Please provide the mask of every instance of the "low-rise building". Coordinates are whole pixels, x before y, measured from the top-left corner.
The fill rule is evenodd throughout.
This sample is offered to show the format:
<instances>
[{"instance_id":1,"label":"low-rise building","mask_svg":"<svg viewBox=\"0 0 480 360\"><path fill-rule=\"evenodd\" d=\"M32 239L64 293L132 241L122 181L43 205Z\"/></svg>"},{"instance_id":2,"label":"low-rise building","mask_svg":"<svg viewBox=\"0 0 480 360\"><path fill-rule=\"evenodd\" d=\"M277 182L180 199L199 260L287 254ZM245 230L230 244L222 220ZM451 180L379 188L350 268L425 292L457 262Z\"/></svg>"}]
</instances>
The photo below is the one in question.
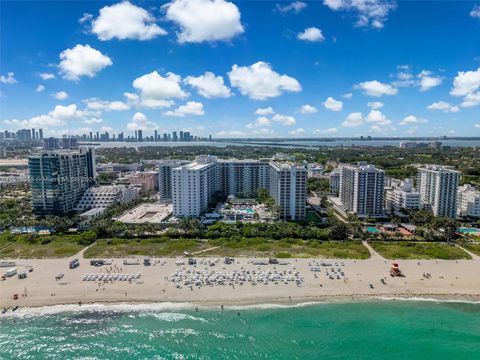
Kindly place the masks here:
<instances>
[{"instance_id":1,"label":"low-rise building","mask_svg":"<svg viewBox=\"0 0 480 360\"><path fill-rule=\"evenodd\" d=\"M92 187L85 192L75 208L76 211L81 212L91 209L100 208L105 209L116 203L126 203L139 197L139 188L134 186L112 185Z\"/></svg>"},{"instance_id":2,"label":"low-rise building","mask_svg":"<svg viewBox=\"0 0 480 360\"><path fill-rule=\"evenodd\" d=\"M464 185L458 188L457 203L457 214L462 217L469 217L480 218L480 190L475 188L470 185Z\"/></svg>"},{"instance_id":3,"label":"low-rise building","mask_svg":"<svg viewBox=\"0 0 480 360\"><path fill-rule=\"evenodd\" d=\"M132 185L141 185L143 191L148 192L154 192L158 190L158 173L155 171L147 171L143 172L136 172L127 176L128 181Z\"/></svg>"},{"instance_id":4,"label":"low-rise building","mask_svg":"<svg viewBox=\"0 0 480 360\"><path fill-rule=\"evenodd\" d=\"M413 188L413 182L411 179L407 179L396 187L390 187L385 189L385 198L386 210L389 212L397 212L401 210L407 209L420 209L421 205L420 197L420 193Z\"/></svg>"}]
</instances>

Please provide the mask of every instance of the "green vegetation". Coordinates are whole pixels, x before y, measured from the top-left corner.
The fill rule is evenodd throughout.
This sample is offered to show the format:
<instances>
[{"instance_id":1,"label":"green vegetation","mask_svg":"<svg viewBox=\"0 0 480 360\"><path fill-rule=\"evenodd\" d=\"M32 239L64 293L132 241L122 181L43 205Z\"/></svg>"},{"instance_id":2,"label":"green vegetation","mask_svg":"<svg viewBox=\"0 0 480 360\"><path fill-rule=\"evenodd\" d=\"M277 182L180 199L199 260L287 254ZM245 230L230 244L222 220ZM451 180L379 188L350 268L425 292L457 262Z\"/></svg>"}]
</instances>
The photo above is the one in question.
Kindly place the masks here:
<instances>
[{"instance_id":1,"label":"green vegetation","mask_svg":"<svg viewBox=\"0 0 480 360\"><path fill-rule=\"evenodd\" d=\"M469 242L461 246L463 247L469 251L470 251L475 254L480 256L480 242ZM480 241L480 239L478 240Z\"/></svg>"},{"instance_id":2,"label":"green vegetation","mask_svg":"<svg viewBox=\"0 0 480 360\"><path fill-rule=\"evenodd\" d=\"M184 252L193 253L204 250L211 249L195 256L239 256L262 257L277 257L281 258L302 257L342 258L365 259L369 257L369 251L359 242L321 242L314 240L306 240L289 238L278 240L274 240L263 238L245 238L235 237L233 238L220 238L212 240L187 239L169 240L165 238L148 239L140 240L112 239L100 240L85 251L85 257L93 258L98 257L116 257L141 255L148 256L183 256Z\"/></svg>"},{"instance_id":3,"label":"green vegetation","mask_svg":"<svg viewBox=\"0 0 480 360\"><path fill-rule=\"evenodd\" d=\"M410 242L372 242L371 246L384 257L390 259L445 259L449 260L462 259L470 259L470 256L460 248L453 245L442 243Z\"/></svg>"},{"instance_id":4,"label":"green vegetation","mask_svg":"<svg viewBox=\"0 0 480 360\"><path fill-rule=\"evenodd\" d=\"M308 178L307 183L307 188L308 192L314 192L316 193L327 192L331 189L330 188L329 180L325 178Z\"/></svg>"},{"instance_id":5,"label":"green vegetation","mask_svg":"<svg viewBox=\"0 0 480 360\"><path fill-rule=\"evenodd\" d=\"M54 235L46 236L20 235L2 234L0 237L0 258L56 258L72 256L82 250L84 246L80 244L81 235L68 235L58 236Z\"/></svg>"}]
</instances>

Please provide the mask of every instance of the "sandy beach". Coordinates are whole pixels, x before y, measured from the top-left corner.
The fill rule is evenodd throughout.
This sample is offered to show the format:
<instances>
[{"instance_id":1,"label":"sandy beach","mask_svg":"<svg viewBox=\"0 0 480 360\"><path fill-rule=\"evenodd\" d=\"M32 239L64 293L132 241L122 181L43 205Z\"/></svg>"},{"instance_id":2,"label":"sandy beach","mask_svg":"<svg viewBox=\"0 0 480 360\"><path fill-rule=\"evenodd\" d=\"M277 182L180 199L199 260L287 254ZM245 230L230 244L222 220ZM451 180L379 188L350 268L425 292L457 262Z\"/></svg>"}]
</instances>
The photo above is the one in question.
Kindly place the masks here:
<instances>
[{"instance_id":1,"label":"sandy beach","mask_svg":"<svg viewBox=\"0 0 480 360\"><path fill-rule=\"evenodd\" d=\"M112 264L98 267L90 266L90 259L85 259L80 255L66 259L30 259L15 260L18 271L28 271L29 266L34 268L25 280L14 276L0 282L0 307L25 306L32 307L65 304L109 303L186 302L200 305L236 305L309 302L313 301L356 300L380 297L415 297L480 301L480 260L397 260L404 277L391 277L389 273L392 261L373 253L371 258L366 260L318 259L288 259L284 265L255 265L252 258L236 258L233 264L225 265L222 258L197 258L197 265L189 265L186 258L172 258L152 259L152 266L143 266L143 257L131 258L140 260L138 265L124 265L124 258L108 259ZM231 282L224 285L185 285L184 280L173 282L171 276L177 272L186 274L219 273L248 273L295 274L302 281L279 281L259 282L251 281ZM83 281L87 274L102 275L141 274L138 280L130 281ZM80 266L69 270L69 261L75 258L80 259ZM185 261L185 265L176 265L177 260ZM0 268L0 273L4 274L8 268ZM60 274L65 274L59 281L55 277ZM13 299L13 294L18 294L18 300ZM321 266L322 261L330 266Z\"/></svg>"}]
</instances>

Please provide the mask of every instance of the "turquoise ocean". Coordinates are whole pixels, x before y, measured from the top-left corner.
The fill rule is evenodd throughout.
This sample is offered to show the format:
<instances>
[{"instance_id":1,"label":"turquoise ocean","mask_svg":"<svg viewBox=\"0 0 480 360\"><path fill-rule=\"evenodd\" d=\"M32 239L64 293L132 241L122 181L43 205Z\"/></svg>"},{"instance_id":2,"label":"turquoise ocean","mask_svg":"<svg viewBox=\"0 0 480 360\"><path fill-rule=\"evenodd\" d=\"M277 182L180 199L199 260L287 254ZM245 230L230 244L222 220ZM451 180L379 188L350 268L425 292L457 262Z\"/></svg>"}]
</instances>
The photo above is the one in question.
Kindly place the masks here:
<instances>
[{"instance_id":1,"label":"turquoise ocean","mask_svg":"<svg viewBox=\"0 0 480 360\"><path fill-rule=\"evenodd\" d=\"M93 305L79 307L67 306L17 310L14 314L0 315L0 359L233 359L480 359L480 304L451 302L383 300L367 302L308 304L289 307L280 305L224 308L201 308L197 310L188 304L113 305L109 306Z\"/></svg>"}]
</instances>

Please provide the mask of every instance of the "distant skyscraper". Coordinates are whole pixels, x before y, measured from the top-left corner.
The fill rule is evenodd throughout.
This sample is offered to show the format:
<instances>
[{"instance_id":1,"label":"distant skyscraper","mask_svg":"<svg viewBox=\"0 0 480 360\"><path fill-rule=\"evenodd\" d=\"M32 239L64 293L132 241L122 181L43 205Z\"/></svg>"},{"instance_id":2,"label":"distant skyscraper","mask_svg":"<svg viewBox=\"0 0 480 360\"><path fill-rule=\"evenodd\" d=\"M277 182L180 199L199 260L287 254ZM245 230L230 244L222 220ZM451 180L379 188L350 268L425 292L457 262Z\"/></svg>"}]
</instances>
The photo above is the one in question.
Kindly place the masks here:
<instances>
[{"instance_id":1,"label":"distant skyscraper","mask_svg":"<svg viewBox=\"0 0 480 360\"><path fill-rule=\"evenodd\" d=\"M163 135L163 141L166 142L168 141L168 136L165 132Z\"/></svg>"},{"instance_id":2,"label":"distant skyscraper","mask_svg":"<svg viewBox=\"0 0 480 360\"><path fill-rule=\"evenodd\" d=\"M38 131L39 136L39 140L43 140L43 130L41 127Z\"/></svg>"},{"instance_id":3,"label":"distant skyscraper","mask_svg":"<svg viewBox=\"0 0 480 360\"><path fill-rule=\"evenodd\" d=\"M138 140L138 130L135 130L135 140Z\"/></svg>"},{"instance_id":4,"label":"distant skyscraper","mask_svg":"<svg viewBox=\"0 0 480 360\"><path fill-rule=\"evenodd\" d=\"M184 133L185 132L181 131L179 133L180 140L181 142L186 141L184 137Z\"/></svg>"},{"instance_id":5,"label":"distant skyscraper","mask_svg":"<svg viewBox=\"0 0 480 360\"><path fill-rule=\"evenodd\" d=\"M159 140L158 137L158 131L156 130L154 130L154 140L155 142Z\"/></svg>"},{"instance_id":6,"label":"distant skyscraper","mask_svg":"<svg viewBox=\"0 0 480 360\"><path fill-rule=\"evenodd\" d=\"M36 133L35 128L32 128L31 131L31 136L32 140L35 140L36 138Z\"/></svg>"},{"instance_id":7,"label":"distant skyscraper","mask_svg":"<svg viewBox=\"0 0 480 360\"><path fill-rule=\"evenodd\" d=\"M138 130L138 141L141 142L143 141L143 135L142 130Z\"/></svg>"},{"instance_id":8,"label":"distant skyscraper","mask_svg":"<svg viewBox=\"0 0 480 360\"><path fill-rule=\"evenodd\" d=\"M172 134L172 137L174 142L178 141L177 133L175 130Z\"/></svg>"}]
</instances>

